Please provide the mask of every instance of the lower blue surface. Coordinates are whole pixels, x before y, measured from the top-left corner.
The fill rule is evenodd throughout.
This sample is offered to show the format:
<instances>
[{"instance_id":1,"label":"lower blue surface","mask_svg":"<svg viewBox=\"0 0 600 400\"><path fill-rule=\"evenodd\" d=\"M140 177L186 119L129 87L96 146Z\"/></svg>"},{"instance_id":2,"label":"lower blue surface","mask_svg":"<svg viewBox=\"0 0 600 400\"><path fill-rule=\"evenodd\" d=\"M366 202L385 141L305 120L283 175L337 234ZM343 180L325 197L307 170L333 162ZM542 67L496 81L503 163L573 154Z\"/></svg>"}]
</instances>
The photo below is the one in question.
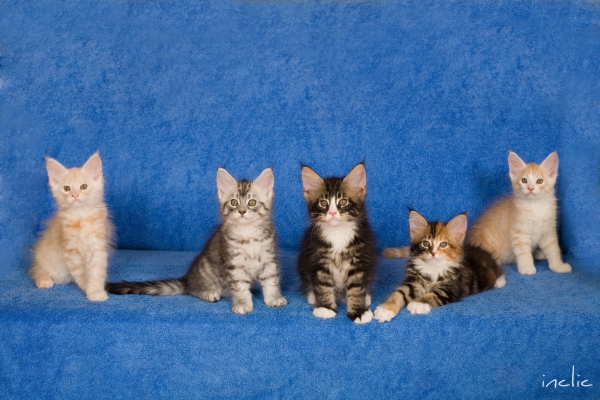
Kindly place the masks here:
<instances>
[{"instance_id":1,"label":"lower blue surface","mask_svg":"<svg viewBox=\"0 0 600 400\"><path fill-rule=\"evenodd\" d=\"M382 324L374 321L364 326L356 326L345 317L343 304L339 315L330 321L313 318L311 308L299 291L295 268L296 252L281 252L283 273L282 289L291 305L273 310L263 304L261 291L255 291L255 312L243 317L231 313L229 297L213 305L191 297L113 296L105 303L90 303L75 285L60 285L47 290L36 289L24 272L13 272L0 283L0 366L0 393L9 398L122 398L133 397L166 398L428 398L598 398L600 394L600 318L598 314L600 275L578 269L564 276L550 272L545 262L537 263L538 273L532 276L519 275L513 266L507 267L507 285L437 309L424 316L412 316L404 310L390 323ZM195 252L120 251L113 253L110 280L174 277L184 274ZM373 297L374 306L380 304L403 277L405 260L381 260ZM542 383L557 379L570 383L573 365L576 384L587 379L591 387L542 387Z\"/></svg>"}]
</instances>

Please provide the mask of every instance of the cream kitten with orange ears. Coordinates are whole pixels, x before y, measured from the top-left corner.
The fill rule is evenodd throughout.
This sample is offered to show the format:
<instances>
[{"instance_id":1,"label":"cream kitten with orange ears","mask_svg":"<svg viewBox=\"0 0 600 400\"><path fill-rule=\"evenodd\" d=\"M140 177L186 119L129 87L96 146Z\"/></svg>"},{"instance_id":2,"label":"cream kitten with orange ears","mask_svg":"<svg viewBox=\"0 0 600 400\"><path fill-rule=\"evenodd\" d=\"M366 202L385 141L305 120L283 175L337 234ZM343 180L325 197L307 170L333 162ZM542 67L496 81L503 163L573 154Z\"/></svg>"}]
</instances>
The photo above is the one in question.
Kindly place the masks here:
<instances>
[{"instance_id":1,"label":"cream kitten with orange ears","mask_svg":"<svg viewBox=\"0 0 600 400\"><path fill-rule=\"evenodd\" d=\"M103 301L109 298L105 289L108 252L112 229L108 219L108 211L103 198L104 182L102 172L102 162L97 151L87 161L81 168L66 168L53 158L46 157L46 167L48 174L50 187L59 209L47 225L48 227L34 247L34 263L29 273L38 288L49 288L57 284L69 283L74 280L91 301Z\"/></svg>"},{"instance_id":2,"label":"cream kitten with orange ears","mask_svg":"<svg viewBox=\"0 0 600 400\"><path fill-rule=\"evenodd\" d=\"M513 195L502 199L490 207L474 224L467 239L468 244L479 246L491 253L501 264L510 264L516 262L518 270L521 274L535 274L534 255L537 260L547 258L550 270L561 273L572 272L572 266L563 262L557 236L557 207L554 187L557 179L559 159L556 152L551 153L541 164L532 163L526 164L515 152L509 152L508 161L513 191Z\"/></svg>"}]
</instances>

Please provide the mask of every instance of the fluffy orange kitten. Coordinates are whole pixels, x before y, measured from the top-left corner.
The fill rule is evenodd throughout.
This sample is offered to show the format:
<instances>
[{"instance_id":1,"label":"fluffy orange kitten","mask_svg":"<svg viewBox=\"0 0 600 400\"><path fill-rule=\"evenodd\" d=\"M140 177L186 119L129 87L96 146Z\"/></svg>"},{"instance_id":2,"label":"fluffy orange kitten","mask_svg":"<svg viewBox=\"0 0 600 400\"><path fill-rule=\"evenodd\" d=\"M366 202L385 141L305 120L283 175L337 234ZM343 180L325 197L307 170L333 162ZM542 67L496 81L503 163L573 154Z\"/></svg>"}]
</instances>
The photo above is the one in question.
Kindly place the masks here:
<instances>
[{"instance_id":1,"label":"fluffy orange kitten","mask_svg":"<svg viewBox=\"0 0 600 400\"><path fill-rule=\"evenodd\" d=\"M74 280L91 301L105 301L108 297L105 286L108 252L111 228L108 218L108 211L103 199L104 180L102 174L102 162L97 151L87 161L81 168L67 169L56 160L46 156L46 166L51 190L59 210L48 223L48 228L34 247L34 263L30 271L30 275L38 288L49 288L56 284L68 283Z\"/></svg>"},{"instance_id":2,"label":"fluffy orange kitten","mask_svg":"<svg viewBox=\"0 0 600 400\"><path fill-rule=\"evenodd\" d=\"M502 264L516 263L520 274L534 274L536 270L534 263L534 251L536 260L547 258L550 270L561 273L572 272L572 266L563 262L557 236L557 206L554 188L557 177L559 160L556 152L551 153L541 164L532 163L526 164L515 152L509 152L508 162L513 189L513 195L502 199L489 208L475 223L467 239L468 244L479 246L488 251Z\"/></svg>"}]
</instances>

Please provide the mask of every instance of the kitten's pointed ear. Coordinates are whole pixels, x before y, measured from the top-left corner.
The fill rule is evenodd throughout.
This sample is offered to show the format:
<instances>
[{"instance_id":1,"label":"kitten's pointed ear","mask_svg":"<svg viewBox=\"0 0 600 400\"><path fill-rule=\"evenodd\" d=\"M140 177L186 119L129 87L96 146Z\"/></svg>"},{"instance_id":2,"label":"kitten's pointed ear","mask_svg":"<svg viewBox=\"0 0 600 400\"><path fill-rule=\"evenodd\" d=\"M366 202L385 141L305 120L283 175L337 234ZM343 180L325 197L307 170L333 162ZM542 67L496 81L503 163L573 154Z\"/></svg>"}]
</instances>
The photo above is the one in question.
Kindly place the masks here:
<instances>
[{"instance_id":1,"label":"kitten's pointed ear","mask_svg":"<svg viewBox=\"0 0 600 400\"><path fill-rule=\"evenodd\" d=\"M343 181L350 191L362 199L366 196L366 171L363 163L359 163L350 171Z\"/></svg>"},{"instance_id":2,"label":"kitten's pointed ear","mask_svg":"<svg viewBox=\"0 0 600 400\"><path fill-rule=\"evenodd\" d=\"M462 243L465 237L467 229L467 215L463 213L456 216L447 223L446 226L451 236L460 243Z\"/></svg>"},{"instance_id":3,"label":"kitten's pointed ear","mask_svg":"<svg viewBox=\"0 0 600 400\"><path fill-rule=\"evenodd\" d=\"M223 168L218 168L217 177L218 197L221 198L226 192L230 190L237 185L237 181Z\"/></svg>"},{"instance_id":4,"label":"kitten's pointed ear","mask_svg":"<svg viewBox=\"0 0 600 400\"><path fill-rule=\"evenodd\" d=\"M274 176L271 168L267 168L254 180L253 184L256 185L263 190L270 193L272 191L274 184Z\"/></svg>"},{"instance_id":5,"label":"kitten's pointed ear","mask_svg":"<svg viewBox=\"0 0 600 400\"><path fill-rule=\"evenodd\" d=\"M417 211L411 210L409 215L409 219L410 235L412 241L419 238L428 226L428 221L420 214Z\"/></svg>"},{"instance_id":6,"label":"kitten's pointed ear","mask_svg":"<svg viewBox=\"0 0 600 400\"><path fill-rule=\"evenodd\" d=\"M309 167L303 165L302 172L302 179L304 191L304 195L305 199L309 200L314 198L316 194L320 193L322 191L324 184L324 180L313 170Z\"/></svg>"},{"instance_id":7,"label":"kitten's pointed ear","mask_svg":"<svg viewBox=\"0 0 600 400\"><path fill-rule=\"evenodd\" d=\"M511 179L518 178L523 170L526 166L526 163L515 153L509 150L508 162L510 171L510 175Z\"/></svg>"},{"instance_id":8,"label":"kitten's pointed ear","mask_svg":"<svg viewBox=\"0 0 600 400\"><path fill-rule=\"evenodd\" d=\"M559 161L558 156L556 151L554 151L539 165L549 178L556 178L558 170Z\"/></svg>"},{"instance_id":9,"label":"kitten's pointed ear","mask_svg":"<svg viewBox=\"0 0 600 400\"><path fill-rule=\"evenodd\" d=\"M97 181L102 178L102 163L101 159L99 155L99 151L96 151L86 162L82 167L82 171L88 176Z\"/></svg>"},{"instance_id":10,"label":"kitten's pointed ear","mask_svg":"<svg viewBox=\"0 0 600 400\"><path fill-rule=\"evenodd\" d=\"M64 177L68 171L63 165L56 160L50 157L46 156L46 167L49 179L50 186L52 187L58 184Z\"/></svg>"}]
</instances>

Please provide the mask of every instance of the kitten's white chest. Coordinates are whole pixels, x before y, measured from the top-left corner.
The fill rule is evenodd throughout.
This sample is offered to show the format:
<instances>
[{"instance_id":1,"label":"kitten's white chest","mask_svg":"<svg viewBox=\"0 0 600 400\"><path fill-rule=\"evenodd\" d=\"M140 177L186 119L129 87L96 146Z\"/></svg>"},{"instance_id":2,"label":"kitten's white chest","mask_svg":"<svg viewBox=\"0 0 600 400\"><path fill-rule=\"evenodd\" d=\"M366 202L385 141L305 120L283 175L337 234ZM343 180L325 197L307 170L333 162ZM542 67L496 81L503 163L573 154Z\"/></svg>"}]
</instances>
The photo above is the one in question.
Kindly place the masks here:
<instances>
[{"instance_id":1,"label":"kitten's white chest","mask_svg":"<svg viewBox=\"0 0 600 400\"><path fill-rule=\"evenodd\" d=\"M320 227L322 236L332 247L331 249L333 253L339 253L346 249L355 237L356 233L356 224L353 222L341 221L338 225L334 226L327 224L321 224Z\"/></svg>"},{"instance_id":2,"label":"kitten's white chest","mask_svg":"<svg viewBox=\"0 0 600 400\"><path fill-rule=\"evenodd\" d=\"M457 264L450 262L443 261L445 262L426 262L420 259L413 260L413 264L421 274L427 275L431 278L432 282L436 282L439 278L447 272L449 268Z\"/></svg>"}]
</instances>

